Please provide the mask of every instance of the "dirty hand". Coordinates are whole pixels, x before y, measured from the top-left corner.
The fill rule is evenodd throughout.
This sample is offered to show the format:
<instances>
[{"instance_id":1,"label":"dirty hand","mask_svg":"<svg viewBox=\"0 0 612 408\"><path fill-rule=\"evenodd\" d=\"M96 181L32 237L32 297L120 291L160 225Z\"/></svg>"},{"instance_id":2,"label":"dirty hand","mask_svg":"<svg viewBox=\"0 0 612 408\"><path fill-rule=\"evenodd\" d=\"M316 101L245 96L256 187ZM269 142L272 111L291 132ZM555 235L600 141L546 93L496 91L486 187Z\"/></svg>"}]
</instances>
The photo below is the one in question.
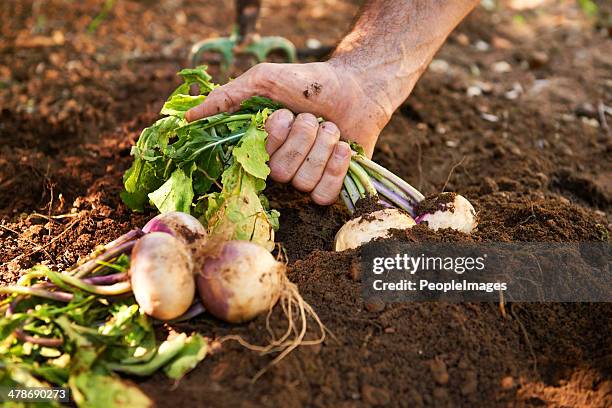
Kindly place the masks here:
<instances>
[{"instance_id":1,"label":"dirty hand","mask_svg":"<svg viewBox=\"0 0 612 408\"><path fill-rule=\"evenodd\" d=\"M266 123L268 133L267 150L270 155L271 178L282 183L291 182L298 190L310 193L314 202L321 205L333 204L338 197L349 164L351 152L348 144L340 139L356 141L361 144L370 157L380 132L390 118L392 110L388 111L382 107L381 103L370 98L374 95L357 76L344 66L329 61L305 64L281 64L263 63L255 66L239 77L225 85L214 89L202 104L187 112L186 119L191 121L221 112L231 112L237 110L243 100L255 95L265 96L284 105L287 109L278 110L269 117ZM322 117L329 121L318 123L317 117Z\"/></svg>"}]
</instances>

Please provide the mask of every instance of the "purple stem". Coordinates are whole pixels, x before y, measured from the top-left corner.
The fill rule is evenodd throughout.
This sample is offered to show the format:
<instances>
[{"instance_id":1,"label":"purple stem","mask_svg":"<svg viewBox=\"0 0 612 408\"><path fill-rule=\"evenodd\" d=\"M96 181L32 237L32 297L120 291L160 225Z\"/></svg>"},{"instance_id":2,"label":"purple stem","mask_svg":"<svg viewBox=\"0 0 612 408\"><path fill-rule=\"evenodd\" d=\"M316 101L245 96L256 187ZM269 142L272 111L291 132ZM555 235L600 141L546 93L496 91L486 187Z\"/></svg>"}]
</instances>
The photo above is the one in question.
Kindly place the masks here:
<instances>
[{"instance_id":1,"label":"purple stem","mask_svg":"<svg viewBox=\"0 0 612 408\"><path fill-rule=\"evenodd\" d=\"M382 195L396 205L403 209L408 211L413 217L415 213L413 204L399 195L377 180L373 178L371 180L375 187L378 193Z\"/></svg>"},{"instance_id":2,"label":"purple stem","mask_svg":"<svg viewBox=\"0 0 612 408\"><path fill-rule=\"evenodd\" d=\"M92 272L95 268L99 266L98 261L108 262L110 260L126 252L130 251L133 247L137 241L132 240L132 241L125 242L94 258L74 269L70 273L73 277L81 278L86 275Z\"/></svg>"},{"instance_id":3,"label":"purple stem","mask_svg":"<svg viewBox=\"0 0 612 408\"><path fill-rule=\"evenodd\" d=\"M21 329L16 329L14 333L18 339L24 342L28 342L33 344L37 344L46 347L50 347L55 348L60 346L63 344L63 340L58 338L47 338L35 337L27 334Z\"/></svg>"},{"instance_id":4,"label":"purple stem","mask_svg":"<svg viewBox=\"0 0 612 408\"><path fill-rule=\"evenodd\" d=\"M340 193L340 196L350 214L353 214L355 211L355 207L348 193L345 188L344 185Z\"/></svg>"},{"instance_id":5,"label":"purple stem","mask_svg":"<svg viewBox=\"0 0 612 408\"><path fill-rule=\"evenodd\" d=\"M127 271L118 273L100 276L91 277L82 279L83 282L94 285L109 285L117 283L125 280L129 277Z\"/></svg>"},{"instance_id":6,"label":"purple stem","mask_svg":"<svg viewBox=\"0 0 612 408\"><path fill-rule=\"evenodd\" d=\"M194 303L185 313L177 318L172 320L171 323L176 323L191 319L192 318L197 316L205 312L205 310L206 310L202 304L198 301L199 302Z\"/></svg>"},{"instance_id":7,"label":"purple stem","mask_svg":"<svg viewBox=\"0 0 612 408\"><path fill-rule=\"evenodd\" d=\"M387 201L383 199L379 199L377 203L387 208L394 208L394 206L392 204Z\"/></svg>"},{"instance_id":8,"label":"purple stem","mask_svg":"<svg viewBox=\"0 0 612 408\"><path fill-rule=\"evenodd\" d=\"M137 239L141 237L145 234L140 228L138 228L128 232L107 244L103 248L107 251L123 243Z\"/></svg>"},{"instance_id":9,"label":"purple stem","mask_svg":"<svg viewBox=\"0 0 612 408\"><path fill-rule=\"evenodd\" d=\"M35 296L45 298L52 300L63 302L69 302L73 299L74 295L70 293L58 291L52 291L46 290L38 287L34 287L18 286L11 285L7 286L0 286L0 294L14 294Z\"/></svg>"}]
</instances>

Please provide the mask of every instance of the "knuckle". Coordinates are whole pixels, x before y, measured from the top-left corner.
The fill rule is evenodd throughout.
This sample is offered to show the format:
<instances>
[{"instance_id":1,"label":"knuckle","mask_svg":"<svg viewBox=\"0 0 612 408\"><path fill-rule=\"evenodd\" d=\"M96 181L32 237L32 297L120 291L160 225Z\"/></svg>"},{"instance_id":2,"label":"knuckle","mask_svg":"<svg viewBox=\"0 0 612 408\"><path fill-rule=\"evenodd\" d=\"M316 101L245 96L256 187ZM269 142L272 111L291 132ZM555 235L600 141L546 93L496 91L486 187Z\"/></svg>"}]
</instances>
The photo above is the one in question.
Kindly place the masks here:
<instances>
[{"instance_id":1,"label":"knuckle","mask_svg":"<svg viewBox=\"0 0 612 408\"><path fill-rule=\"evenodd\" d=\"M321 169L325 167L328 161L326 160L327 158L318 157L314 157L308 156L306 159L306 161L310 167L317 169Z\"/></svg>"},{"instance_id":2,"label":"knuckle","mask_svg":"<svg viewBox=\"0 0 612 408\"><path fill-rule=\"evenodd\" d=\"M274 69L273 66L276 64L266 63L261 63L256 65L249 70L249 76L252 82L253 86L262 96L271 97L273 92L276 87L276 77L273 73Z\"/></svg>"},{"instance_id":3,"label":"knuckle","mask_svg":"<svg viewBox=\"0 0 612 408\"><path fill-rule=\"evenodd\" d=\"M291 179L292 175L282 163L278 160L270 161L270 177L274 180L281 183L288 183Z\"/></svg>"},{"instance_id":4,"label":"knuckle","mask_svg":"<svg viewBox=\"0 0 612 408\"><path fill-rule=\"evenodd\" d=\"M315 188L316 184L316 180L312 180L312 177L307 176L298 174L292 180L292 185L298 190L304 192L311 192Z\"/></svg>"},{"instance_id":5,"label":"knuckle","mask_svg":"<svg viewBox=\"0 0 612 408\"><path fill-rule=\"evenodd\" d=\"M300 191L307 192L311 192L315 188L317 184L320 180L320 173L318 177L310 171L301 168L293 178L292 183L293 186Z\"/></svg>"},{"instance_id":6,"label":"knuckle","mask_svg":"<svg viewBox=\"0 0 612 408\"><path fill-rule=\"evenodd\" d=\"M325 173L326 173L330 176L336 179L344 177L344 176L346 172L344 163L337 160L332 159L330 162L331 164L325 169Z\"/></svg>"},{"instance_id":7,"label":"knuckle","mask_svg":"<svg viewBox=\"0 0 612 408\"><path fill-rule=\"evenodd\" d=\"M290 174L284 169L280 166L276 166L270 165L270 176L272 180L277 181L280 183L287 183L292 180L291 179L291 174Z\"/></svg>"}]
</instances>

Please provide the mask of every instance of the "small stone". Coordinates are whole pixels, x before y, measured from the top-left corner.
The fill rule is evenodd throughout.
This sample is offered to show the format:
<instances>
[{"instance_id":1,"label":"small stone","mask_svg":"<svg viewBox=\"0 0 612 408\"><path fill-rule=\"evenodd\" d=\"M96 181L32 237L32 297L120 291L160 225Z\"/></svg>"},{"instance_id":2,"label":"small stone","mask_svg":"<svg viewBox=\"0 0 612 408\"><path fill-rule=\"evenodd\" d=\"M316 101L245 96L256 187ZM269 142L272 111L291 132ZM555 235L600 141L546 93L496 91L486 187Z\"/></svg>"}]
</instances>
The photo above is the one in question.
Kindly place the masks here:
<instances>
[{"instance_id":1,"label":"small stone","mask_svg":"<svg viewBox=\"0 0 612 408\"><path fill-rule=\"evenodd\" d=\"M509 390L513 388L514 386L514 382L513 377L509 376L505 377L501 380L501 388L505 390Z\"/></svg>"},{"instance_id":2,"label":"small stone","mask_svg":"<svg viewBox=\"0 0 612 408\"><path fill-rule=\"evenodd\" d=\"M469 86L466 91L467 96L469 97L473 97L482 95L482 91L480 87L476 86Z\"/></svg>"},{"instance_id":3,"label":"small stone","mask_svg":"<svg viewBox=\"0 0 612 408\"><path fill-rule=\"evenodd\" d=\"M483 52L485 52L489 50L490 49L490 45L486 42L481 40L479 40L475 43L474 47L475 45L476 50Z\"/></svg>"},{"instance_id":4,"label":"small stone","mask_svg":"<svg viewBox=\"0 0 612 408\"><path fill-rule=\"evenodd\" d=\"M512 42L507 39L502 37L494 36L491 41L491 43L494 48L501 49L509 49L513 48L513 46Z\"/></svg>"},{"instance_id":5,"label":"small stone","mask_svg":"<svg viewBox=\"0 0 612 408\"><path fill-rule=\"evenodd\" d=\"M505 93L504 95L506 99L513 100L517 99L523 92L523 89L519 82L515 82L513 85L512 89L506 92Z\"/></svg>"},{"instance_id":6,"label":"small stone","mask_svg":"<svg viewBox=\"0 0 612 408\"><path fill-rule=\"evenodd\" d=\"M463 46L468 46L470 43L469 37L466 34L462 33L458 33L454 38L456 39L457 43Z\"/></svg>"},{"instance_id":7,"label":"small stone","mask_svg":"<svg viewBox=\"0 0 612 408\"><path fill-rule=\"evenodd\" d=\"M436 73L446 73L449 69L449 65L447 61L439 59L435 59L430 63L429 68L430 70Z\"/></svg>"},{"instance_id":8,"label":"small stone","mask_svg":"<svg viewBox=\"0 0 612 408\"><path fill-rule=\"evenodd\" d=\"M349 271L351 279L356 282L360 282L361 280L362 275L362 271L360 263L358 260L353 260L351 263Z\"/></svg>"},{"instance_id":9,"label":"small stone","mask_svg":"<svg viewBox=\"0 0 612 408\"><path fill-rule=\"evenodd\" d=\"M482 118L487 121L494 123L499 121L499 117L495 115L483 112L482 111L481 116Z\"/></svg>"},{"instance_id":10,"label":"small stone","mask_svg":"<svg viewBox=\"0 0 612 408\"><path fill-rule=\"evenodd\" d=\"M447 133L447 129L445 126L440 123L437 123L435 129L436 133L440 134L444 134Z\"/></svg>"},{"instance_id":11,"label":"small stone","mask_svg":"<svg viewBox=\"0 0 612 408\"><path fill-rule=\"evenodd\" d=\"M529 67L533 69L541 68L542 67L548 64L549 60L549 56L545 52L539 51L534 51L529 55L528 59Z\"/></svg>"},{"instance_id":12,"label":"small stone","mask_svg":"<svg viewBox=\"0 0 612 408\"><path fill-rule=\"evenodd\" d=\"M499 61L495 63L494 63L492 67L493 71L497 73L506 73L511 72L512 68L510 64L508 62L504 61Z\"/></svg>"},{"instance_id":13,"label":"small stone","mask_svg":"<svg viewBox=\"0 0 612 408\"><path fill-rule=\"evenodd\" d=\"M364 384L361 389L361 395L364 402L370 405L375 406L383 406L389 404L391 400L389 392L385 389Z\"/></svg>"},{"instance_id":14,"label":"small stone","mask_svg":"<svg viewBox=\"0 0 612 408\"><path fill-rule=\"evenodd\" d=\"M435 358L429 362L429 367L432 375L434 379L438 384L442 385L447 384L449 380L449 376L446 365L443 360L439 358Z\"/></svg>"},{"instance_id":15,"label":"small stone","mask_svg":"<svg viewBox=\"0 0 612 408\"><path fill-rule=\"evenodd\" d=\"M396 332L395 328L393 327L388 327L384 329L384 333L388 334L392 334Z\"/></svg>"},{"instance_id":16,"label":"small stone","mask_svg":"<svg viewBox=\"0 0 612 408\"><path fill-rule=\"evenodd\" d=\"M448 140L445 142L446 146L453 148L457 147L459 144L459 142L454 140Z\"/></svg>"},{"instance_id":17,"label":"small stone","mask_svg":"<svg viewBox=\"0 0 612 408\"><path fill-rule=\"evenodd\" d=\"M592 127L597 128L601 127L600 126L599 122L597 119L585 117L581 117L581 121L585 124Z\"/></svg>"},{"instance_id":18,"label":"small stone","mask_svg":"<svg viewBox=\"0 0 612 408\"><path fill-rule=\"evenodd\" d=\"M365 302L365 307L368 312L377 313L381 312L385 309L386 303L379 299L373 299Z\"/></svg>"},{"instance_id":19,"label":"small stone","mask_svg":"<svg viewBox=\"0 0 612 408\"><path fill-rule=\"evenodd\" d=\"M520 156L523 154L521 150L518 146L514 145L511 145L508 149L510 152L511 153L516 156Z\"/></svg>"},{"instance_id":20,"label":"small stone","mask_svg":"<svg viewBox=\"0 0 612 408\"><path fill-rule=\"evenodd\" d=\"M310 49L317 49L321 47L322 45L321 41L320 41L317 39L313 38L309 38L306 42L306 47Z\"/></svg>"}]
</instances>

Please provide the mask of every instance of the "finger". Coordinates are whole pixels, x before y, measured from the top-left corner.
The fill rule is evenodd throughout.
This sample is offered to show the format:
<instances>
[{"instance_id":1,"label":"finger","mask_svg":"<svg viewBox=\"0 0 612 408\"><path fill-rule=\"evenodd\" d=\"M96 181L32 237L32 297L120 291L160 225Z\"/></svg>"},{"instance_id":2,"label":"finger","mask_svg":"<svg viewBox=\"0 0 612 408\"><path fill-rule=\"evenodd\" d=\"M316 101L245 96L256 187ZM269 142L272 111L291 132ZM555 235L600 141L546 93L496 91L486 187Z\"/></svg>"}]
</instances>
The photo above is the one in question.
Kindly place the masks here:
<instances>
[{"instance_id":1,"label":"finger","mask_svg":"<svg viewBox=\"0 0 612 408\"><path fill-rule=\"evenodd\" d=\"M280 109L272 114L266 121L265 128L268 134L266 149L269 155L272 156L276 151L286 140L294 120L294 116L292 112L287 109Z\"/></svg>"},{"instance_id":2,"label":"finger","mask_svg":"<svg viewBox=\"0 0 612 408\"><path fill-rule=\"evenodd\" d=\"M258 64L237 78L222 86L216 88L211 91L206 98L203 103L187 111L185 117L188 121L192 121L222 112L232 112L239 109L241 102L250 97L257 95L267 96L271 92L270 88L275 83L272 79L276 74L275 64Z\"/></svg>"},{"instance_id":3,"label":"finger","mask_svg":"<svg viewBox=\"0 0 612 408\"><path fill-rule=\"evenodd\" d=\"M316 139L313 146L299 169L293 178L292 183L296 189L305 192L309 192L313 190L321 179L328 161L332 154L336 145L340 138L340 132L337 126L331 122L324 122L319 127Z\"/></svg>"},{"instance_id":4,"label":"finger","mask_svg":"<svg viewBox=\"0 0 612 408\"><path fill-rule=\"evenodd\" d=\"M295 118L288 136L286 140L276 151L272 156L270 160L270 176L275 180L282 183L289 182L293 177L306 157L314 143L317 134L318 126L318 121L314 115L307 113L302 113Z\"/></svg>"},{"instance_id":5,"label":"finger","mask_svg":"<svg viewBox=\"0 0 612 408\"><path fill-rule=\"evenodd\" d=\"M311 196L314 202L320 205L330 205L336 202L341 190L344 178L348 170L351 155L350 148L347 142L340 141L336 146L333 153L328 162L320 181L312 192Z\"/></svg>"}]
</instances>

